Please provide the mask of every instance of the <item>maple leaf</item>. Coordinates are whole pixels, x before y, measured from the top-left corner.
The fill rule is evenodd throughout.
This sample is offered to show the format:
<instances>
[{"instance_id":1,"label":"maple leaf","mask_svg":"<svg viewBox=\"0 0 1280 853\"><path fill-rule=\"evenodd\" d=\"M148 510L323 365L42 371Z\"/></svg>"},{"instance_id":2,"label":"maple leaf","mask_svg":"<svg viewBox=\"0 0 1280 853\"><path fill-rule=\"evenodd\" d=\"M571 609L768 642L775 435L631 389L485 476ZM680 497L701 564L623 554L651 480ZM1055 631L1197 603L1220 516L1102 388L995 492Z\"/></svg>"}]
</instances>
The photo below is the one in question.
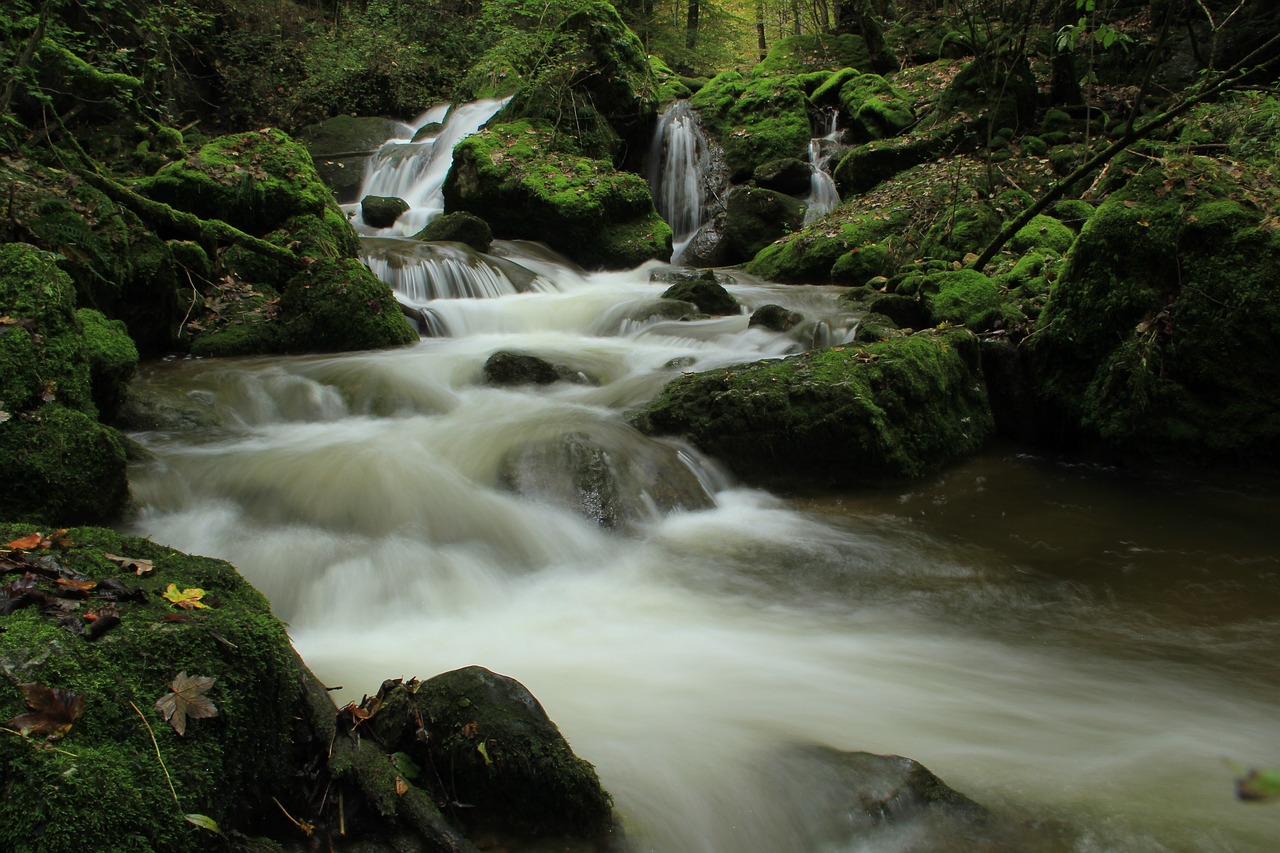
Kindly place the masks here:
<instances>
[{"instance_id":1,"label":"maple leaf","mask_svg":"<svg viewBox=\"0 0 1280 853\"><path fill-rule=\"evenodd\" d=\"M31 550L37 548L42 539L41 534L37 532L14 540L7 543L5 547L12 550Z\"/></svg>"},{"instance_id":2,"label":"maple leaf","mask_svg":"<svg viewBox=\"0 0 1280 853\"><path fill-rule=\"evenodd\" d=\"M66 689L52 688L36 683L27 683L18 685L31 712L15 716L5 724L24 735L33 734L43 735L50 741L61 739L84 713L85 697Z\"/></svg>"},{"instance_id":3,"label":"maple leaf","mask_svg":"<svg viewBox=\"0 0 1280 853\"><path fill-rule=\"evenodd\" d=\"M203 676L188 676L185 670L177 675L170 685L171 691L156 701L155 708L180 736L184 736L187 718L202 719L218 716L218 711L213 702L204 695L216 682L216 678Z\"/></svg>"},{"instance_id":4,"label":"maple leaf","mask_svg":"<svg viewBox=\"0 0 1280 853\"><path fill-rule=\"evenodd\" d=\"M137 576L142 577L149 576L155 572L155 568L151 560L121 556L103 552L103 556L110 561L118 563L124 569L134 571Z\"/></svg>"},{"instance_id":5,"label":"maple leaf","mask_svg":"<svg viewBox=\"0 0 1280 853\"><path fill-rule=\"evenodd\" d=\"M204 590L197 588L189 588L179 591L174 583L170 583L162 596L176 607L189 610L208 608L201 601L205 594Z\"/></svg>"}]
</instances>

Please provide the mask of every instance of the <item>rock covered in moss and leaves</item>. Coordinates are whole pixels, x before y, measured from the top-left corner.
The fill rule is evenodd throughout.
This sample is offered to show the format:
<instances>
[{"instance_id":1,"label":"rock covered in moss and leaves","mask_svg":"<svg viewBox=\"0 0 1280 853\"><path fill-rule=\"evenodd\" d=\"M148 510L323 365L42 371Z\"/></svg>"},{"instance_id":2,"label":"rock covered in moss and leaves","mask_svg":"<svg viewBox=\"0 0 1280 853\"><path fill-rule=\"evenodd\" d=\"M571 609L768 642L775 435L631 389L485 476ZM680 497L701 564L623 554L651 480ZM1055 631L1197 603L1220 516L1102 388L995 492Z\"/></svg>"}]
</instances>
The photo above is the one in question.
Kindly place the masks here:
<instances>
[{"instance_id":1,"label":"rock covered in moss and leaves","mask_svg":"<svg viewBox=\"0 0 1280 853\"><path fill-rule=\"evenodd\" d=\"M1233 165L1205 158L1170 159L1161 169L1146 169L1101 205L1081 230L1067 267L1051 295L1031 350L1043 381L1044 401L1064 407L1069 421L1116 450L1140 456L1275 459L1280 427L1280 404L1273 389L1280 387L1280 306L1275 297L1275 271L1280 265L1280 237L1267 219L1266 189L1240 182L1242 175Z\"/></svg>"},{"instance_id":2,"label":"rock covered in moss and leaves","mask_svg":"<svg viewBox=\"0 0 1280 853\"><path fill-rule=\"evenodd\" d=\"M977 136L981 131L1007 129L1027 131L1032 128L1035 115L1038 89L1034 75L1025 55L1009 56L994 53L985 53L966 64L955 76L937 104L937 119L959 118L970 126L975 134L972 141L978 145L985 141Z\"/></svg>"},{"instance_id":3,"label":"rock covered in moss and leaves","mask_svg":"<svg viewBox=\"0 0 1280 853\"><path fill-rule=\"evenodd\" d=\"M1063 256L1067 253L1075 239L1075 233L1060 221L1050 216L1038 215L1016 233L1009 241L1009 248L1019 252L1026 252L1032 250L1047 250Z\"/></svg>"},{"instance_id":4,"label":"rock covered in moss and leaves","mask_svg":"<svg viewBox=\"0 0 1280 853\"><path fill-rule=\"evenodd\" d=\"M697 112L704 127L723 148L728 169L735 182L745 180L755 168L765 163L783 158L799 158L804 155L811 133L807 109L808 102L804 88L795 76L786 74L768 75L758 66L748 74L735 71L722 72L710 81L689 102Z\"/></svg>"},{"instance_id":5,"label":"rock covered in moss and leaves","mask_svg":"<svg viewBox=\"0 0 1280 853\"><path fill-rule=\"evenodd\" d=\"M417 336L405 320L389 287L371 273L363 263L354 259L318 260L290 280L280 300L280 345L286 351L332 352L401 346L417 340Z\"/></svg>"},{"instance_id":6,"label":"rock covered in moss and leaves","mask_svg":"<svg viewBox=\"0 0 1280 853\"><path fill-rule=\"evenodd\" d=\"M842 260L845 255L859 251L888 237L908 219L908 211L902 208L862 212L849 207L842 208L830 215L763 248L745 267L747 271L766 280L785 283L840 283L861 285L872 275L879 273L879 269Z\"/></svg>"},{"instance_id":7,"label":"rock covered in moss and leaves","mask_svg":"<svg viewBox=\"0 0 1280 853\"><path fill-rule=\"evenodd\" d=\"M611 163L555 151L551 130L542 125L524 121L489 127L459 144L454 151L454 163L443 189L448 211L467 211L487 220L497 237L540 240L587 267L626 268L649 259L671 257L671 230L655 211L647 182L636 174L616 171Z\"/></svg>"},{"instance_id":8,"label":"rock covered in moss and leaves","mask_svg":"<svg viewBox=\"0 0 1280 853\"><path fill-rule=\"evenodd\" d=\"M76 313L83 330L89 367L92 397L101 419L110 422L119 410L126 396L129 382L138 364L139 354L122 321L108 319L100 312L93 309L79 309Z\"/></svg>"},{"instance_id":9,"label":"rock covered in moss and leaves","mask_svg":"<svg viewBox=\"0 0 1280 853\"><path fill-rule=\"evenodd\" d=\"M487 384L499 386L544 385L559 381L582 382L580 375L566 366L556 364L534 355L503 350L495 353L486 360L483 367L483 376Z\"/></svg>"},{"instance_id":10,"label":"rock covered in moss and leaves","mask_svg":"<svg viewBox=\"0 0 1280 853\"><path fill-rule=\"evenodd\" d=\"M417 780L443 802L464 803L471 807L453 812L470 837L495 836L512 841L566 842L571 839L602 843L615 831L611 798L601 785L593 767L575 754L537 700L517 680L472 665L420 682L387 682L379 692L377 711L368 721L370 731L388 752L397 753L422 770Z\"/></svg>"},{"instance_id":11,"label":"rock covered in moss and leaves","mask_svg":"<svg viewBox=\"0 0 1280 853\"><path fill-rule=\"evenodd\" d=\"M679 378L666 386L659 397L632 416L635 424L647 434L682 436L723 462L739 476L755 482L811 480L843 485L902 481L927 474L978 449L992 430L992 420L978 371L976 340L965 330L940 334L929 332L868 345L835 347L778 360L733 366Z\"/></svg>"},{"instance_id":12,"label":"rock covered in moss and leaves","mask_svg":"<svg viewBox=\"0 0 1280 853\"><path fill-rule=\"evenodd\" d=\"M749 323L749 328L758 326L780 332L788 331L801 323L804 315L773 303L761 306L752 313Z\"/></svg>"},{"instance_id":13,"label":"rock covered in moss and leaves","mask_svg":"<svg viewBox=\"0 0 1280 853\"><path fill-rule=\"evenodd\" d=\"M918 283L917 290L933 324L963 325L975 332L983 332L1012 325L1023 319L1015 308L1007 305L1001 286L995 281L971 268L926 274Z\"/></svg>"},{"instance_id":14,"label":"rock covered in moss and leaves","mask_svg":"<svg viewBox=\"0 0 1280 853\"><path fill-rule=\"evenodd\" d=\"M463 243L481 253L487 253L492 243L493 237L492 230L487 222L474 214L464 211L446 214L432 221L415 235L413 239L425 241L443 241Z\"/></svg>"},{"instance_id":15,"label":"rock covered in moss and leaves","mask_svg":"<svg viewBox=\"0 0 1280 853\"><path fill-rule=\"evenodd\" d=\"M33 603L0 617L0 667L6 678L0 693L0 720L26 710L14 683L37 683L83 697L83 713L54 747L6 734L0 741L0 775L11 781L0 803L0 847L11 850L62 852L82 846L87 836L104 849L175 851L208 849L213 837L184 818L189 812L205 815L230 830L255 815L266 814L273 793L293 803L297 768L291 761L303 667L264 598L225 562L184 555L145 540L89 528L74 529L33 550L0 556L6 582L29 571L34 579ZM183 736L155 710L182 672L215 680L206 695L216 708L216 716L187 720ZM168 586L190 591L191 610L182 610L160 596ZM0 530L0 541L9 542L33 530L5 524ZM60 577L88 589L68 599Z\"/></svg>"},{"instance_id":16,"label":"rock covered in moss and leaves","mask_svg":"<svg viewBox=\"0 0 1280 853\"><path fill-rule=\"evenodd\" d=\"M915 118L910 102L881 76L869 73L856 76L843 83L838 94L838 101L843 112L847 117L854 140L859 142L896 136L913 124Z\"/></svg>"}]
</instances>

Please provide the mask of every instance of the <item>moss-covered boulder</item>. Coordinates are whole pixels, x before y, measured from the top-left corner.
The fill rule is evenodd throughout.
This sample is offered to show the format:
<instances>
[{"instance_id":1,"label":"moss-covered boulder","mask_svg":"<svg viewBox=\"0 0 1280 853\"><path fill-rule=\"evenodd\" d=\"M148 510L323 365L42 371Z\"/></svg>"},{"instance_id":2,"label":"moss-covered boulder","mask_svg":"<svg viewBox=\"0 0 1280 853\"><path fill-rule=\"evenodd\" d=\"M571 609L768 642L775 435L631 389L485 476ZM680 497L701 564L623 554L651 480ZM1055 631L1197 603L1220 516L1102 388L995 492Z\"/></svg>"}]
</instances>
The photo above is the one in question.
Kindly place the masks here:
<instances>
[{"instance_id":1,"label":"moss-covered boulder","mask_svg":"<svg viewBox=\"0 0 1280 853\"><path fill-rule=\"evenodd\" d=\"M278 129L264 129L216 138L183 161L166 166L155 175L139 182L139 189L149 197L204 218L219 219L254 235L264 235L292 217L307 214L321 216L334 202L328 187L322 182L305 147Z\"/></svg>"},{"instance_id":2,"label":"moss-covered boulder","mask_svg":"<svg viewBox=\"0 0 1280 853\"><path fill-rule=\"evenodd\" d=\"M369 721L370 732L388 752L398 752L423 769L418 781L443 801L465 803L471 807L453 812L468 835L547 843L569 843L568 839L604 843L614 830L611 798L601 785L591 764L577 757L537 700L518 681L475 665L436 676L424 682L387 682L379 693L379 709Z\"/></svg>"},{"instance_id":3,"label":"moss-covered boulder","mask_svg":"<svg viewBox=\"0 0 1280 853\"><path fill-rule=\"evenodd\" d=\"M401 214L409 210L408 203L397 197L378 196L366 195L360 202L361 215L367 225L373 228L386 228L392 226Z\"/></svg>"},{"instance_id":4,"label":"moss-covered boulder","mask_svg":"<svg viewBox=\"0 0 1280 853\"><path fill-rule=\"evenodd\" d=\"M638 175L615 170L611 163L556 151L550 127L525 121L492 126L460 143L454 150L454 162L443 190L448 211L468 211L488 221L496 237L540 240L588 267L629 268L652 258L669 259L672 233L655 211L648 184Z\"/></svg>"},{"instance_id":5,"label":"moss-covered boulder","mask_svg":"<svg viewBox=\"0 0 1280 853\"><path fill-rule=\"evenodd\" d=\"M125 455L118 433L84 413L51 402L32 411L9 415L0 424L0 518L23 519L47 525L112 522L121 516L128 500Z\"/></svg>"},{"instance_id":6,"label":"moss-covered boulder","mask_svg":"<svg viewBox=\"0 0 1280 853\"><path fill-rule=\"evenodd\" d=\"M939 100L936 113L938 120L959 118L973 128L973 143L983 143L988 130L993 134L1003 128L1026 131L1034 127L1038 91L1035 78L1025 55L1005 56L997 54L984 54L968 63L956 74Z\"/></svg>"},{"instance_id":7,"label":"moss-covered boulder","mask_svg":"<svg viewBox=\"0 0 1280 853\"><path fill-rule=\"evenodd\" d=\"M1004 327L1020 319L1014 309L1006 308L1001 284L974 270L962 269L933 273L925 276L918 289L932 322L967 326L971 331L982 332Z\"/></svg>"},{"instance_id":8,"label":"moss-covered boulder","mask_svg":"<svg viewBox=\"0 0 1280 853\"><path fill-rule=\"evenodd\" d=\"M760 250L787 234L798 230L804 222L805 203L791 196L765 188L741 187L732 188L726 200L726 212L723 234L739 259L745 260L753 258Z\"/></svg>"},{"instance_id":9,"label":"moss-covered boulder","mask_svg":"<svg viewBox=\"0 0 1280 853\"><path fill-rule=\"evenodd\" d=\"M797 198L806 196L810 190L813 168L806 162L794 157L772 160L757 167L752 174L752 182L760 188L786 194Z\"/></svg>"},{"instance_id":10,"label":"moss-covered boulder","mask_svg":"<svg viewBox=\"0 0 1280 853\"><path fill-rule=\"evenodd\" d=\"M940 334L929 332L868 345L830 348L774 361L763 361L682 377L667 385L659 397L633 415L634 424L647 433L681 435L723 462L738 475L753 482L806 481L840 484L896 482L922 476L975 451L992 431L992 419L977 368L977 342L967 331Z\"/></svg>"},{"instance_id":11,"label":"moss-covered boulder","mask_svg":"<svg viewBox=\"0 0 1280 853\"><path fill-rule=\"evenodd\" d=\"M847 208L842 208L820 221L810 225L764 248L745 267L747 271L769 281L785 283L840 283L861 285L867 281L869 269L842 259L847 255L860 252L886 238L906 222L907 211L894 209L860 212Z\"/></svg>"},{"instance_id":12,"label":"moss-covered boulder","mask_svg":"<svg viewBox=\"0 0 1280 853\"><path fill-rule=\"evenodd\" d=\"M747 75L734 71L721 72L689 100L691 105L698 113L704 127L723 147L727 166L733 181L744 181L757 166L778 159L803 157L812 134L807 111L808 100L803 86L794 74L765 74L761 65Z\"/></svg>"},{"instance_id":13,"label":"moss-covered boulder","mask_svg":"<svg viewBox=\"0 0 1280 853\"><path fill-rule=\"evenodd\" d=\"M503 350L493 354L484 362L483 371L484 380L488 385L503 386L540 385L550 384L560 381L581 381L579 375L567 367L555 364L540 357L530 354Z\"/></svg>"},{"instance_id":14,"label":"moss-covered boulder","mask_svg":"<svg viewBox=\"0 0 1280 853\"><path fill-rule=\"evenodd\" d=\"M360 117L348 115L339 115L325 121L301 128L293 135L307 147L319 176L332 190L337 200L344 203L358 200L364 174L364 165L370 154L385 141L404 132L399 122L383 117Z\"/></svg>"},{"instance_id":15,"label":"moss-covered boulder","mask_svg":"<svg viewBox=\"0 0 1280 853\"><path fill-rule=\"evenodd\" d=\"M927 137L908 137L874 141L856 147L842 157L833 172L833 177L842 195L862 194L902 172L933 159L937 156L939 149L937 141Z\"/></svg>"},{"instance_id":16,"label":"moss-covered boulder","mask_svg":"<svg viewBox=\"0 0 1280 853\"><path fill-rule=\"evenodd\" d=\"M760 65L760 70L764 73L803 74L807 72L828 72L832 69L853 68L862 71L873 71L881 67L881 58L874 54L861 35L846 33L841 34L819 33L817 34L791 35L776 41Z\"/></svg>"},{"instance_id":17,"label":"moss-covered boulder","mask_svg":"<svg viewBox=\"0 0 1280 853\"><path fill-rule=\"evenodd\" d=\"M762 306L752 313L749 323L749 327L761 327L779 332L788 331L803 322L803 315L779 305L770 303Z\"/></svg>"},{"instance_id":18,"label":"moss-covered boulder","mask_svg":"<svg viewBox=\"0 0 1280 853\"><path fill-rule=\"evenodd\" d=\"M1280 302L1276 298L1275 270L1280 268L1280 236L1273 226L1275 211L1240 201L1239 173L1220 161L1194 158L1170 159L1161 169L1147 168L1101 205L1081 230L1064 274L1056 283L1032 347L1045 401L1065 409L1069 421L1114 449L1131 455L1189 458L1278 459L1280 431Z\"/></svg>"},{"instance_id":19,"label":"moss-covered boulder","mask_svg":"<svg viewBox=\"0 0 1280 853\"><path fill-rule=\"evenodd\" d=\"M84 333L86 354L88 359L92 397L101 419L112 422L124 400L129 382L139 361L138 350L127 333L124 322L109 319L94 309L79 309L76 313Z\"/></svg>"},{"instance_id":20,"label":"moss-covered boulder","mask_svg":"<svg viewBox=\"0 0 1280 853\"><path fill-rule=\"evenodd\" d=\"M662 294L662 298L691 303L702 313L715 316L734 315L740 313L741 307L736 299L721 285L712 271L708 270L696 273L677 273L675 282Z\"/></svg>"},{"instance_id":21,"label":"moss-covered boulder","mask_svg":"<svg viewBox=\"0 0 1280 853\"><path fill-rule=\"evenodd\" d=\"M1025 226L1017 231L1009 242L1009 247L1018 252L1026 252L1032 250L1050 251L1063 256L1070 250L1076 234L1063 223L1052 217L1038 214Z\"/></svg>"},{"instance_id":22,"label":"moss-covered boulder","mask_svg":"<svg viewBox=\"0 0 1280 853\"><path fill-rule=\"evenodd\" d=\"M848 126L855 140L860 142L896 136L915 123L915 116L909 101L882 77L876 74L866 73L853 77L842 84L838 94L838 101L849 122Z\"/></svg>"},{"instance_id":23,"label":"moss-covered boulder","mask_svg":"<svg viewBox=\"0 0 1280 853\"><path fill-rule=\"evenodd\" d=\"M458 242L467 245L481 253L487 253L492 243L493 237L492 230L486 221L474 214L464 211L459 211L436 218L414 236L415 240Z\"/></svg>"},{"instance_id":24,"label":"moss-covered boulder","mask_svg":"<svg viewBox=\"0 0 1280 853\"><path fill-rule=\"evenodd\" d=\"M394 295L386 284L374 276L363 263L354 259L319 260L290 280L280 299L280 345L283 350L295 352L330 352L402 346L418 339L400 311Z\"/></svg>"}]
</instances>

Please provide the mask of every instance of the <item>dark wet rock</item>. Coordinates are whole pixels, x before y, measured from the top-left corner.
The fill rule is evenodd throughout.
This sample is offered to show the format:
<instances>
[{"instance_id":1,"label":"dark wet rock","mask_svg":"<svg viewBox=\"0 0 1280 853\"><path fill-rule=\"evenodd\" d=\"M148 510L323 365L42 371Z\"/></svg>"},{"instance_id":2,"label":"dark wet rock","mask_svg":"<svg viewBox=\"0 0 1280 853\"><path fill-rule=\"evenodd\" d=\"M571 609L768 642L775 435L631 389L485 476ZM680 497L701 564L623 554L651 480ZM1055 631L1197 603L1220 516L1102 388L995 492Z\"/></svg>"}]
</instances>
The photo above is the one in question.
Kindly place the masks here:
<instances>
[{"instance_id":1,"label":"dark wet rock","mask_svg":"<svg viewBox=\"0 0 1280 853\"><path fill-rule=\"evenodd\" d=\"M749 322L750 327L760 326L774 331L783 332L788 331L803 321L803 315L776 304L767 304L755 310L752 315Z\"/></svg>"},{"instance_id":2,"label":"dark wet rock","mask_svg":"<svg viewBox=\"0 0 1280 853\"><path fill-rule=\"evenodd\" d=\"M369 734L386 753L402 755L418 767L417 781L442 803L464 803L469 807L452 809L450 815L470 838L498 838L513 844L603 841L615 833L611 798L601 785L592 765L576 756L536 698L518 681L475 665L439 675L424 682L385 682L378 694L378 710L367 722Z\"/></svg>"},{"instance_id":3,"label":"dark wet rock","mask_svg":"<svg viewBox=\"0 0 1280 853\"><path fill-rule=\"evenodd\" d=\"M569 509L607 529L627 528L662 517L673 511L704 509L715 504L701 480L675 446L638 437L630 429L613 431L602 429L524 445L513 451L503 463L503 478L509 488L522 495Z\"/></svg>"},{"instance_id":4,"label":"dark wet rock","mask_svg":"<svg viewBox=\"0 0 1280 853\"><path fill-rule=\"evenodd\" d=\"M307 147L319 176L332 190L337 200L344 203L357 201L363 180L365 164L372 152L387 140L395 137L402 132L400 123L388 118L341 115L300 129L294 135Z\"/></svg>"},{"instance_id":5,"label":"dark wet rock","mask_svg":"<svg viewBox=\"0 0 1280 853\"><path fill-rule=\"evenodd\" d=\"M486 361L483 368L484 378L487 384L501 386L537 385L550 384L558 381L583 382L581 374L565 366L555 364L533 355L508 351L499 351L490 356Z\"/></svg>"},{"instance_id":6,"label":"dark wet rock","mask_svg":"<svg viewBox=\"0 0 1280 853\"><path fill-rule=\"evenodd\" d=\"M928 314L923 304L915 298L899 294L880 294L867 301L866 306L869 311L888 317L900 328L920 329L928 325Z\"/></svg>"},{"instance_id":7,"label":"dark wet rock","mask_svg":"<svg viewBox=\"0 0 1280 853\"><path fill-rule=\"evenodd\" d=\"M791 196L765 188L735 187L730 191L726 204L724 235L740 260L752 259L758 252L778 239L799 229L804 221L805 203Z\"/></svg>"},{"instance_id":8,"label":"dark wet rock","mask_svg":"<svg viewBox=\"0 0 1280 853\"><path fill-rule=\"evenodd\" d=\"M692 303L702 312L713 316L734 315L740 313L740 306L736 299L722 286L713 272L709 270L697 273L675 273L676 281L661 295L665 299L671 299Z\"/></svg>"},{"instance_id":9,"label":"dark wet rock","mask_svg":"<svg viewBox=\"0 0 1280 853\"><path fill-rule=\"evenodd\" d=\"M413 236L415 240L430 241L446 241L464 243L482 254L488 252L493 240L492 230L486 222L478 216L464 211L442 215Z\"/></svg>"},{"instance_id":10,"label":"dark wet rock","mask_svg":"<svg viewBox=\"0 0 1280 853\"><path fill-rule=\"evenodd\" d=\"M752 178L756 185L761 188L797 197L803 197L808 194L810 188L812 169L808 163L796 158L782 158L762 164L755 169Z\"/></svg>"},{"instance_id":11,"label":"dark wet rock","mask_svg":"<svg viewBox=\"0 0 1280 853\"><path fill-rule=\"evenodd\" d=\"M361 214L366 224L374 228L387 228L394 224L401 214L409 209L408 203L398 197L370 196L364 197L361 201Z\"/></svg>"},{"instance_id":12,"label":"dark wet rock","mask_svg":"<svg viewBox=\"0 0 1280 853\"><path fill-rule=\"evenodd\" d=\"M411 140L413 142L419 142L437 136L443 130L444 124L440 122L428 122L417 129L414 133Z\"/></svg>"}]
</instances>

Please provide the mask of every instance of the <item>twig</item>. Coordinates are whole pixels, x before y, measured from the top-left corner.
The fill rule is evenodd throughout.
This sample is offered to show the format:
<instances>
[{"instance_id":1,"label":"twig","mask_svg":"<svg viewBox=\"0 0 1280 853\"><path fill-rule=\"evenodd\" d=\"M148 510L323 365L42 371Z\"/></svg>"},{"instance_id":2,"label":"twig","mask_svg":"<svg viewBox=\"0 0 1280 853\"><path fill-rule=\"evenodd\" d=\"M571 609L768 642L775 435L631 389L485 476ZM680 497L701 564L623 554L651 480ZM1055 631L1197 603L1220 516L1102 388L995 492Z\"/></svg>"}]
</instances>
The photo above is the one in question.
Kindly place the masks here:
<instances>
[{"instance_id":1,"label":"twig","mask_svg":"<svg viewBox=\"0 0 1280 853\"><path fill-rule=\"evenodd\" d=\"M55 751L73 758L78 758L78 755L46 743L47 744L33 744L33 746L42 749L49 749ZM7 732L30 742L29 738L18 731L4 727L0 727L0 731Z\"/></svg>"},{"instance_id":2,"label":"twig","mask_svg":"<svg viewBox=\"0 0 1280 853\"><path fill-rule=\"evenodd\" d=\"M175 790L170 776L164 763L158 743L151 727L145 717L131 699L130 704L138 715L151 738L159 762L176 804L180 807L182 807Z\"/></svg>"}]
</instances>

